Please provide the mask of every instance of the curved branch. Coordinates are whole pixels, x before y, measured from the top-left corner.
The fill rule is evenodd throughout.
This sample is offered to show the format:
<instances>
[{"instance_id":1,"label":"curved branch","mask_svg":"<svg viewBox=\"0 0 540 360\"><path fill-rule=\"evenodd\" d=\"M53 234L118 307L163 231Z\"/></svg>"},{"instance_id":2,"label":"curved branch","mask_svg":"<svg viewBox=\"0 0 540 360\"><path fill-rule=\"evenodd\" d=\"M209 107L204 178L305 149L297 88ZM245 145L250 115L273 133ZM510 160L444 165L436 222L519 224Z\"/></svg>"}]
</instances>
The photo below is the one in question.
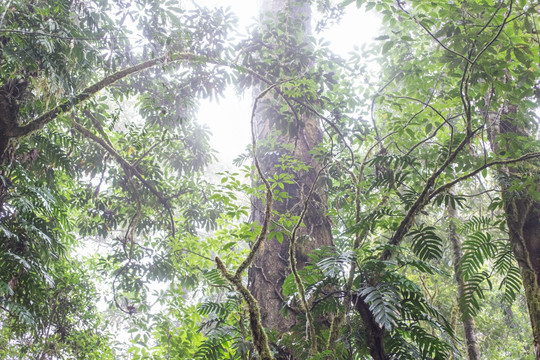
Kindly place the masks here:
<instances>
[{"instance_id":1,"label":"curved branch","mask_svg":"<svg viewBox=\"0 0 540 360\"><path fill-rule=\"evenodd\" d=\"M508 22L508 20L511 14L513 6L513 0L510 0L509 8L503 20L503 22L499 27L499 28L497 32L494 36L482 49L475 57L472 61L472 64L475 64L483 53L493 44L500 35L501 34L503 29ZM489 24L502 5L503 3L502 1L501 4L493 16L488 22L487 24Z\"/></svg>"},{"instance_id":2,"label":"curved branch","mask_svg":"<svg viewBox=\"0 0 540 360\"><path fill-rule=\"evenodd\" d=\"M396 0L396 2L399 8L404 12L428 33L429 36L433 39L445 50L461 58L467 62L468 63L472 63L472 61L467 57L447 47L423 24L413 15L404 8L400 0Z\"/></svg>"},{"instance_id":3,"label":"curved branch","mask_svg":"<svg viewBox=\"0 0 540 360\"><path fill-rule=\"evenodd\" d=\"M258 236L253 245L250 252L245 260L240 265L234 275L235 279L240 279L242 272L250 266L254 260L257 252L267 236L271 217L273 198L271 187L267 179L265 178L259 163L256 152L256 138L253 124L259 100L263 98L266 94L280 84L275 84L262 91L256 98L252 109L251 120L251 124L252 146L254 157L255 166L259 175L265 186L266 190L266 204L263 223L261 231Z\"/></svg>"},{"instance_id":4,"label":"curved branch","mask_svg":"<svg viewBox=\"0 0 540 360\"><path fill-rule=\"evenodd\" d=\"M353 151L342 132L339 129L336 124L335 124L327 117L318 112L316 109L309 105L298 99L291 99L298 104L304 107L311 112L328 124L339 135L343 141L344 146L347 148L351 156L351 163L353 163L354 165L355 159L354 153ZM285 95L281 95L284 97L285 99Z\"/></svg>"},{"instance_id":5,"label":"curved branch","mask_svg":"<svg viewBox=\"0 0 540 360\"><path fill-rule=\"evenodd\" d=\"M101 90L130 75L152 67L161 63L165 64L170 60L169 53L159 57L140 63L136 65L119 71L106 77L85 89L73 98L65 101L51 110L33 120L29 123L25 125L16 127L5 134L9 137L16 138L28 135L33 132L40 130L61 114L71 109L92 97ZM200 59L200 57L189 53L175 54L175 59L170 61L191 60Z\"/></svg>"},{"instance_id":6,"label":"curved branch","mask_svg":"<svg viewBox=\"0 0 540 360\"><path fill-rule=\"evenodd\" d=\"M483 170L496 165L506 165L510 164L524 161L537 158L540 158L540 152L534 152L525 154L520 157L514 159L500 160L495 160L491 162L485 164L470 173L463 176L459 177L452 181L440 186L429 195L428 201L432 199L437 195L451 188L456 184L460 182L476 175Z\"/></svg>"}]
</instances>

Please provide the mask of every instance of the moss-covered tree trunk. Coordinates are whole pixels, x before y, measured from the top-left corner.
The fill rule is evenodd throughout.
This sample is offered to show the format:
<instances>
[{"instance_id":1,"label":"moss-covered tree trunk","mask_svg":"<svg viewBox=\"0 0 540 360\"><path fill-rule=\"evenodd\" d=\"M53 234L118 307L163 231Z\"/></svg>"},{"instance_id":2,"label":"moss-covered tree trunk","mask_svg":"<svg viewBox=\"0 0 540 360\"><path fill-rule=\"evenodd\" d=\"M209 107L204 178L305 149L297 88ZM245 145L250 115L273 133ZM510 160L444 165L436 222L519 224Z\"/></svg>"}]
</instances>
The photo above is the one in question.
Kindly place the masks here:
<instances>
[{"instance_id":1,"label":"moss-covered tree trunk","mask_svg":"<svg viewBox=\"0 0 540 360\"><path fill-rule=\"evenodd\" d=\"M458 291L458 298L462 298L465 291L465 283L460 269L459 264L463 255L461 240L458 235L456 226L457 212L455 208L450 204L447 208L449 223L449 239L452 245L453 251L454 272ZM468 356L468 360L480 360L480 352L477 339L475 320L470 316L464 316L463 312L461 312L462 321L465 337Z\"/></svg>"},{"instance_id":2,"label":"moss-covered tree trunk","mask_svg":"<svg viewBox=\"0 0 540 360\"><path fill-rule=\"evenodd\" d=\"M258 144L258 158L265 176L269 179L276 174L285 173L292 175L293 179L292 183L284 185L283 191L287 192L288 198L281 201L275 201L273 206L276 213L272 220L276 223L281 216L299 216L307 200L308 204L301 230L296 237L296 262L300 270L308 261L307 255L316 249L332 245L330 223L326 216L326 200L325 191L318 178L321 166L311 152L321 142L323 137L317 118L299 108L296 117L287 118L287 129L277 126L278 121L269 114L278 114L280 107L284 105L283 99L273 99L269 96L261 104L255 119L255 131ZM289 259L289 249L290 239L287 235L287 231L283 231L285 236L281 242L275 237L269 238L261 249L249 273L249 288L260 306L262 321L265 327L275 330L280 334L290 331L297 321L296 315L293 309L287 307L282 290L283 281L291 273L291 265ZM260 9L263 20L282 12L302 28L301 37L310 34L311 10L307 1L272 0L263 2ZM252 211L253 220L260 223L263 217L263 207L260 201L255 201ZM290 156L288 163L292 167L286 168L278 168L285 156ZM307 166L307 170L296 167L295 163ZM318 182L311 195L310 190L314 182ZM283 230L278 226L273 230L279 232ZM282 27L278 30L288 31ZM274 111L269 111L272 106Z\"/></svg>"},{"instance_id":3,"label":"moss-covered tree trunk","mask_svg":"<svg viewBox=\"0 0 540 360\"><path fill-rule=\"evenodd\" d=\"M533 343L536 359L540 360L540 203L526 197L509 199L510 195L506 192L505 209L510 238L513 250L520 267L520 271L526 297L532 329L533 339Z\"/></svg>"},{"instance_id":4,"label":"moss-covered tree trunk","mask_svg":"<svg viewBox=\"0 0 540 360\"><path fill-rule=\"evenodd\" d=\"M540 191L540 183L538 183L538 171L525 164L524 165L506 166L499 168L499 176L502 196L511 245L519 266L527 303L532 329L534 354L536 359L540 360L540 202L530 194ZM490 121L490 139L492 148L496 153L511 152L518 148L524 139L531 138L525 125L517 119L518 107L506 103L498 113L490 113L488 117ZM515 181L524 183L531 177L537 180L522 188L516 189L510 188Z\"/></svg>"}]
</instances>

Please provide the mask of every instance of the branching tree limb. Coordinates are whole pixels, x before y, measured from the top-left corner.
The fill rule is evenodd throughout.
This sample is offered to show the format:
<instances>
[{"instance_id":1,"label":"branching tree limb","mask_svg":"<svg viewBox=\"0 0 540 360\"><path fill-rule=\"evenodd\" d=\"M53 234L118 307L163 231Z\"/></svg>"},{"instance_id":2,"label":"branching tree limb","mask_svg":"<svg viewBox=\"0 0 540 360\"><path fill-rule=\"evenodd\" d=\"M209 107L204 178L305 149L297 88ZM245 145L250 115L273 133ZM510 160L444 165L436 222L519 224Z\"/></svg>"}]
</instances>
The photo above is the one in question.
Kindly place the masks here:
<instances>
[{"instance_id":1,"label":"branching tree limb","mask_svg":"<svg viewBox=\"0 0 540 360\"><path fill-rule=\"evenodd\" d=\"M400 9L407 13L439 43L446 50L457 55L466 60L460 85L460 95L464 111L466 134L465 138L461 141L455 149L449 153L443 164L433 173L427 181L422 192L409 210L396 231L390 240L388 244L394 246L399 244L409 230L416 216L429 202L434 196L432 190L436 180L440 175L457 157L461 151L470 141L476 132L484 128L482 126L472 131L472 108L471 101L469 97L469 86L473 68L481 56L497 39L500 35L507 22L512 10L513 0L510 0L509 9L505 15L503 22L491 40L473 57L474 46L474 42L466 57L446 47L422 24L405 10L399 1L397 2ZM383 252L381 259L385 260L389 259L392 252L388 249ZM463 177L464 178L470 177L487 167L486 164L477 171ZM493 163L489 166L496 164Z\"/></svg>"},{"instance_id":2,"label":"branching tree limb","mask_svg":"<svg viewBox=\"0 0 540 360\"><path fill-rule=\"evenodd\" d=\"M478 128L466 136L439 168L435 171L433 173L426 182L423 190L409 210L396 231L388 243L390 245L395 246L400 243L409 230L418 213L428 204L430 197L430 192L434 185L436 180L440 175L456 158L461 151L480 128ZM381 257L382 260L388 260L391 255L391 251L387 248L383 253Z\"/></svg>"},{"instance_id":3,"label":"branching tree limb","mask_svg":"<svg viewBox=\"0 0 540 360\"><path fill-rule=\"evenodd\" d=\"M111 85L117 81L127 76L164 62L168 59L168 55L164 55L157 58L143 62L132 67L126 68L106 77L100 81L88 87L73 98L66 100L59 105L25 125L15 127L5 134L12 138L18 138L28 135L33 132L40 130L49 123L55 119L59 115L69 110L92 97L101 90ZM190 54L187 54L185 58L194 57Z\"/></svg>"},{"instance_id":4,"label":"branching tree limb","mask_svg":"<svg viewBox=\"0 0 540 360\"><path fill-rule=\"evenodd\" d=\"M517 158L512 159L496 160L489 162L481 166L468 174L459 177L452 181L440 186L435 190L431 193L428 200L432 199L439 194L443 192L448 190L458 183L461 182L478 174L483 170L493 166L500 165L506 165L525 161L533 159L540 158L540 152L534 152L525 154Z\"/></svg>"}]
</instances>

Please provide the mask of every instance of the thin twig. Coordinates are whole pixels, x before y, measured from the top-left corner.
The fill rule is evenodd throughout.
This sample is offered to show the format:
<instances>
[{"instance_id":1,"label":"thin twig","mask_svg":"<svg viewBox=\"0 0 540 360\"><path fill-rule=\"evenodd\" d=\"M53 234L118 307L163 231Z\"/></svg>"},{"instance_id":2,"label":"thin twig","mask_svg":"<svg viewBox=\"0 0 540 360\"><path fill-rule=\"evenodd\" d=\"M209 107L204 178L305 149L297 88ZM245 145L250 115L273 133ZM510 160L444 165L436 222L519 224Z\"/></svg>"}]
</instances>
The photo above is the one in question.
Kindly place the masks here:
<instances>
[{"instance_id":1,"label":"thin twig","mask_svg":"<svg viewBox=\"0 0 540 360\"><path fill-rule=\"evenodd\" d=\"M396 0L398 7L410 17L420 26L427 32L429 36L437 42L442 48L451 53L461 58L467 62L467 63L471 63L471 60L467 57L449 48L440 41L429 29L418 20L415 16L411 14L405 9L403 7L400 0Z\"/></svg>"},{"instance_id":2,"label":"thin twig","mask_svg":"<svg viewBox=\"0 0 540 360\"><path fill-rule=\"evenodd\" d=\"M373 126L376 134L376 140L380 142L380 136L376 123L374 116L374 109L377 97L381 96L381 94L395 79L400 73L401 75L401 71L396 72L393 76L392 76L390 80L388 81L378 90L377 91L372 100L370 108L370 115L372 123ZM382 148L383 147L382 143L380 143Z\"/></svg>"},{"instance_id":3,"label":"thin twig","mask_svg":"<svg viewBox=\"0 0 540 360\"><path fill-rule=\"evenodd\" d=\"M503 29L507 23L513 7L513 0L510 0L509 8L503 20L503 22L499 27L498 31L494 36L484 47L475 57L471 64L475 64L483 53L495 42L502 32Z\"/></svg>"},{"instance_id":4,"label":"thin twig","mask_svg":"<svg viewBox=\"0 0 540 360\"><path fill-rule=\"evenodd\" d=\"M490 24L500 10L504 4L504 0L502 0L497 8L493 13L490 18L482 28L477 32L476 36L482 35L481 34L482 32L489 27Z\"/></svg>"},{"instance_id":5,"label":"thin twig","mask_svg":"<svg viewBox=\"0 0 540 360\"><path fill-rule=\"evenodd\" d=\"M506 165L533 159L540 157L540 152L534 152L525 154L520 157L514 159L500 160L495 160L485 164L476 169L470 173L457 178L454 180L438 187L437 189L432 192L428 198L428 201L432 199L437 195L452 187L456 184L460 182L476 175L483 170L496 165Z\"/></svg>"},{"instance_id":6,"label":"thin twig","mask_svg":"<svg viewBox=\"0 0 540 360\"><path fill-rule=\"evenodd\" d=\"M13 0L8 0L7 4L5 4L5 10L0 18L0 29L3 23L4 18L10 7L11 1Z\"/></svg>"}]
</instances>

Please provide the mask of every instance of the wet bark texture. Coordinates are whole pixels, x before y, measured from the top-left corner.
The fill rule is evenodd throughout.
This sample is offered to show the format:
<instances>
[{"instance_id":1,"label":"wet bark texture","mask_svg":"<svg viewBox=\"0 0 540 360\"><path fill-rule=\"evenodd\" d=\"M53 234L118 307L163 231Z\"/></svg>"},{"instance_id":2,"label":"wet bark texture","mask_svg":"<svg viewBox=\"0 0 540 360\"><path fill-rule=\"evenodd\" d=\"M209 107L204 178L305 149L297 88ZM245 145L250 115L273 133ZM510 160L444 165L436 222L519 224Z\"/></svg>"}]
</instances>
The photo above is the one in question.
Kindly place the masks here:
<instances>
[{"instance_id":1,"label":"wet bark texture","mask_svg":"<svg viewBox=\"0 0 540 360\"><path fill-rule=\"evenodd\" d=\"M532 329L535 358L540 360L540 203L532 198L525 189L518 192L509 190L511 179L530 175L523 166L516 165L498 168L502 179L501 189L511 245L519 266L529 312ZM530 137L526 127L518 122L515 115L518 110L516 106L505 104L498 113L492 113L488 115L491 127L490 138L492 149L498 153L509 149L514 136Z\"/></svg>"},{"instance_id":2,"label":"wet bark texture","mask_svg":"<svg viewBox=\"0 0 540 360\"><path fill-rule=\"evenodd\" d=\"M457 210L450 204L447 208L449 220L449 239L452 245L453 251L454 272L457 285L459 300L463 297L465 289L465 282L459 268L459 264L463 255L461 239L458 236L455 222L457 218ZM463 312L461 312L462 321L465 337L468 356L469 360L476 360L480 359L480 352L476 334L477 333L474 318L469 316L467 317L463 316Z\"/></svg>"},{"instance_id":3,"label":"wet bark texture","mask_svg":"<svg viewBox=\"0 0 540 360\"><path fill-rule=\"evenodd\" d=\"M519 265L531 322L533 337L533 343L536 359L540 359L540 204L530 199L510 199L505 201L505 211L507 215L507 221L512 248Z\"/></svg>"},{"instance_id":4,"label":"wet bark texture","mask_svg":"<svg viewBox=\"0 0 540 360\"><path fill-rule=\"evenodd\" d=\"M290 215L299 216L305 201L309 201L307 212L303 222L305 226L300 230L297 242L297 263L299 270L307 264L309 254L316 249L332 245L331 237L330 224L325 215L326 211L326 197L321 187L311 195L311 199L307 200L307 195L314 181L317 181L317 175L320 165L308 151L321 142L322 136L315 119L303 117L303 127L296 138L285 135L278 138L278 142L289 144L296 144L296 149L290 154L296 159L311 167L306 171L294 172L294 184L285 184L285 190L290 197L282 202L274 202L274 210L280 215ZM288 317L279 311L286 306L282 293L282 286L285 279L290 272L290 266L288 258L289 244L289 239L286 235L281 243L275 238L268 239L259 252L254 264L249 273L249 286L250 290L260 305L263 324L267 327L282 333L289 331L296 323L295 314L288 310ZM279 164L279 152L267 151L258 154L262 169L268 178L279 172L274 166ZM258 119L258 136L262 139L266 137L271 130L264 119ZM264 217L262 203L256 200L253 210L253 219L260 223Z\"/></svg>"},{"instance_id":5,"label":"wet bark texture","mask_svg":"<svg viewBox=\"0 0 540 360\"><path fill-rule=\"evenodd\" d=\"M308 260L308 255L316 249L332 245L330 223L326 216L326 196L322 185L318 185L309 200L307 198L310 188L317 178L321 165L310 153L323 139L322 133L316 118L307 114L301 115L299 121L293 118L288 120L297 124L297 134L275 134L276 129L272 126L273 120L262 115L264 111L259 111L255 120L255 129L258 146L258 158L265 176L269 178L276 174L283 172L291 173L294 178L294 184L285 184L284 191L288 192L289 199L274 202L274 210L278 215L272 219L277 222L279 215L299 216L306 201L310 202L303 222L304 226L297 236L297 267L302 270ZM254 264L248 273L249 289L259 304L263 325L282 334L289 331L296 323L295 312L287 308L282 291L283 282L290 272L288 256L290 239L285 236L281 244L276 238L269 238L260 250ZM261 3L261 14L267 13L274 14L279 11L286 11L294 18L304 20L304 34L310 34L310 9L306 1L290 3L286 0L274 0ZM310 169L297 171L277 169L283 155L288 155L306 165ZM264 205L259 201L254 201L252 216L255 222L262 223ZM259 107L262 110L266 106L282 106L275 100L262 101ZM265 146L265 140L276 135L275 147Z\"/></svg>"},{"instance_id":6,"label":"wet bark texture","mask_svg":"<svg viewBox=\"0 0 540 360\"><path fill-rule=\"evenodd\" d=\"M384 329L380 327L364 299L363 297L353 296L356 311L359 313L366 329L366 337L371 356L373 360L386 360L390 359L386 352L384 344L385 338L385 333Z\"/></svg>"}]
</instances>

